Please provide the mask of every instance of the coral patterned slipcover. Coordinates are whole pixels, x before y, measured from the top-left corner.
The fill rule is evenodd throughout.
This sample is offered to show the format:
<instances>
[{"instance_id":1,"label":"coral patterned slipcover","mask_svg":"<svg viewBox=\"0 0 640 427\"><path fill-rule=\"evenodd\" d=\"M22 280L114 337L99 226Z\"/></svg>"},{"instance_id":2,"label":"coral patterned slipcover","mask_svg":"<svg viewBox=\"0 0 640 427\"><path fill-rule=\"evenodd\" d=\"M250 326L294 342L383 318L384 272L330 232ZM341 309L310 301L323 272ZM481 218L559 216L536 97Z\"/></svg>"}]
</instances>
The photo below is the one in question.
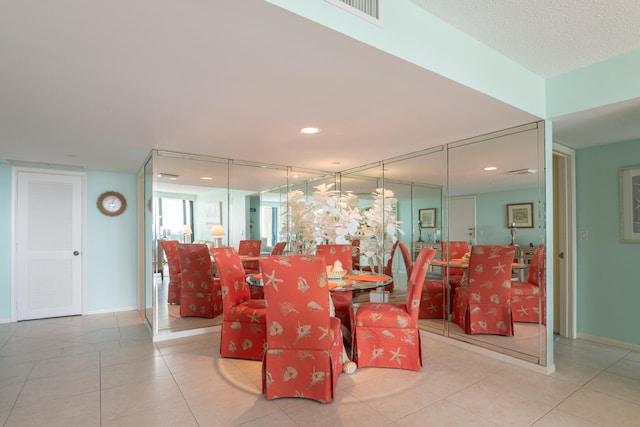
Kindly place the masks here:
<instances>
[{"instance_id":1,"label":"coral patterned slipcover","mask_svg":"<svg viewBox=\"0 0 640 427\"><path fill-rule=\"evenodd\" d=\"M546 324L545 273L545 259L544 244L540 244L534 253L529 268L527 282L512 281L511 286L511 303L514 322L526 322Z\"/></svg>"},{"instance_id":2,"label":"coral patterned slipcover","mask_svg":"<svg viewBox=\"0 0 640 427\"><path fill-rule=\"evenodd\" d=\"M173 304L180 304L181 278L180 265L180 261L177 249L179 242L176 240L161 240L160 242L166 255L169 273L168 298L168 303Z\"/></svg>"},{"instance_id":3,"label":"coral patterned slipcover","mask_svg":"<svg viewBox=\"0 0 640 427\"><path fill-rule=\"evenodd\" d=\"M261 240L241 240L239 243L238 254L242 256L260 256L261 252ZM246 274L255 274L260 272L258 261L243 261L243 266ZM251 298L256 299L264 299L264 295L261 288L252 286L250 289Z\"/></svg>"},{"instance_id":4,"label":"coral patterned slipcover","mask_svg":"<svg viewBox=\"0 0 640 427\"><path fill-rule=\"evenodd\" d=\"M406 300L404 304L364 302L357 309L356 318L355 343L358 367L372 366L418 370L422 367L421 343L418 325L418 314L424 278L428 270L431 261L437 252L431 248L423 248L413 266L408 282Z\"/></svg>"},{"instance_id":5,"label":"coral patterned slipcover","mask_svg":"<svg viewBox=\"0 0 640 427\"><path fill-rule=\"evenodd\" d=\"M177 250L180 261L181 276L180 305L180 315L184 317L191 316L213 318L222 312L221 292L219 285L214 278L212 265L208 247L204 244L177 244Z\"/></svg>"},{"instance_id":6,"label":"coral patterned slipcover","mask_svg":"<svg viewBox=\"0 0 640 427\"><path fill-rule=\"evenodd\" d=\"M263 288L256 286L250 286L251 299L264 299L264 295ZM279 242L274 245L270 255L282 255L287 244L287 242ZM244 272L247 272L246 267ZM247 262L243 263L247 265ZM258 266L259 269L259 263Z\"/></svg>"},{"instance_id":7,"label":"coral patterned slipcover","mask_svg":"<svg viewBox=\"0 0 640 427\"><path fill-rule=\"evenodd\" d=\"M222 288L223 318L221 334L221 343L220 352L222 357L227 357L257 360L262 360L266 345L265 326L265 299L250 299L249 285L246 280L246 275L239 256L235 249L228 247L211 249L214 256Z\"/></svg>"},{"instance_id":8,"label":"coral patterned slipcover","mask_svg":"<svg viewBox=\"0 0 640 427\"><path fill-rule=\"evenodd\" d=\"M317 245L316 250L316 255L324 257L326 266L333 265L338 259L342 264L343 269L348 274L352 272L353 267L353 246L350 244L327 244L325 245ZM335 309L335 316L340 319L343 325L352 333L352 327L355 323L355 314L353 306L353 297L352 292L340 292L331 294ZM351 336L347 339L351 342Z\"/></svg>"},{"instance_id":9,"label":"coral patterned slipcover","mask_svg":"<svg viewBox=\"0 0 640 427\"><path fill-rule=\"evenodd\" d=\"M511 307L510 303L512 266L515 250L514 246L482 245L474 245L471 252L466 283L456 288L453 301L453 321L459 325L467 334L496 334L508 336L513 336L513 324Z\"/></svg>"},{"instance_id":10,"label":"coral patterned slipcover","mask_svg":"<svg viewBox=\"0 0 640 427\"><path fill-rule=\"evenodd\" d=\"M463 258L464 254L470 251L468 242L460 241L452 241L448 242L441 242L441 248L442 260L445 261ZM451 295L454 295L456 289L461 283L465 274L464 269L453 267L442 267L442 276L446 279L448 274L448 279L451 286Z\"/></svg>"},{"instance_id":11,"label":"coral patterned slipcover","mask_svg":"<svg viewBox=\"0 0 640 427\"><path fill-rule=\"evenodd\" d=\"M339 318L330 317L328 282L324 257L310 255L293 255L291 256L269 256L260 260L267 306L267 348L263 362L263 390L268 400L283 397L301 397L320 401L326 403L331 401L338 376L342 371L342 336Z\"/></svg>"}]
</instances>

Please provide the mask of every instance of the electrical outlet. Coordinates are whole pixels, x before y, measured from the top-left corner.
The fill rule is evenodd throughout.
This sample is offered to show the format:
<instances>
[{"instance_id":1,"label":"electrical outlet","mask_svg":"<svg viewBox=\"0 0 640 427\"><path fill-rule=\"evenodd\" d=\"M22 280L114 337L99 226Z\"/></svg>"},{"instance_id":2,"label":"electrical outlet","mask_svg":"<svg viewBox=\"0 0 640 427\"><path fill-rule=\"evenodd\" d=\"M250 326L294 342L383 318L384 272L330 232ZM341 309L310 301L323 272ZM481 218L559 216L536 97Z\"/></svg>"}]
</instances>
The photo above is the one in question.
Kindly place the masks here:
<instances>
[{"instance_id":1,"label":"electrical outlet","mask_svg":"<svg viewBox=\"0 0 640 427\"><path fill-rule=\"evenodd\" d=\"M585 241L589 239L589 232L586 230L581 230L580 233L580 239L584 241Z\"/></svg>"}]
</instances>

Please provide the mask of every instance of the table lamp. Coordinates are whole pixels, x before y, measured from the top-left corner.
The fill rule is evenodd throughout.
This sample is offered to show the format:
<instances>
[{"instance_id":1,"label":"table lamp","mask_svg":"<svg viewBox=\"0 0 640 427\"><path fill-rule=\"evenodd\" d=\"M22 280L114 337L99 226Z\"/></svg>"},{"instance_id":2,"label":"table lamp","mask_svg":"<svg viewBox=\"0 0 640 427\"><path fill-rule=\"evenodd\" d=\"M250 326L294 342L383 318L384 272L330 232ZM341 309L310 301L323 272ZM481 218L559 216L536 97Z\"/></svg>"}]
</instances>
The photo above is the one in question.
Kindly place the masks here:
<instances>
[{"instance_id":1,"label":"table lamp","mask_svg":"<svg viewBox=\"0 0 640 427\"><path fill-rule=\"evenodd\" d=\"M215 247L218 248L222 246L222 239L225 235L224 228L219 224L214 224L211 230L211 235L214 239L215 243Z\"/></svg>"},{"instance_id":2,"label":"table lamp","mask_svg":"<svg viewBox=\"0 0 640 427\"><path fill-rule=\"evenodd\" d=\"M184 242L185 243L190 243L190 237L192 234L192 230L190 226L191 225L186 224L183 226Z\"/></svg>"}]
</instances>

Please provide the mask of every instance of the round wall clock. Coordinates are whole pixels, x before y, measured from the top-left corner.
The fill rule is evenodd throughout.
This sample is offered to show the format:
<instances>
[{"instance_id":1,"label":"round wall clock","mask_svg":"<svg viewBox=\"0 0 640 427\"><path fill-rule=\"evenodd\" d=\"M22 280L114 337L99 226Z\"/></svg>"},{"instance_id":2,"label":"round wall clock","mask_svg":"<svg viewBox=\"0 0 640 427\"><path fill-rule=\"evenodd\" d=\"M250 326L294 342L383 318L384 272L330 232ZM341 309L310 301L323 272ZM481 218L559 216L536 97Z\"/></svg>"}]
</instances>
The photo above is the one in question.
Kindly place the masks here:
<instances>
[{"instance_id":1,"label":"round wall clock","mask_svg":"<svg viewBox=\"0 0 640 427\"><path fill-rule=\"evenodd\" d=\"M114 191L108 191L103 193L98 197L97 202L97 206L101 213L108 216L117 216L121 214L125 211L127 203L125 197L121 193Z\"/></svg>"}]
</instances>

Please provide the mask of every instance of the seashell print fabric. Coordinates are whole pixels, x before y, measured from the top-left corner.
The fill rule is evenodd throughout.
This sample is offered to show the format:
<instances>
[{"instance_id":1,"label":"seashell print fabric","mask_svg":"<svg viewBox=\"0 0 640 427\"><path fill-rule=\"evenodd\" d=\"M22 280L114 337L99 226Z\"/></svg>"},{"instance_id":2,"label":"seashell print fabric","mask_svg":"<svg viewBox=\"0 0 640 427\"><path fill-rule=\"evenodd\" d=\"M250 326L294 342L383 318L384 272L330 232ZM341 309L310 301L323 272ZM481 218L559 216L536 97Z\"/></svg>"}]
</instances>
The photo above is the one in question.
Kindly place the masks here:
<instances>
[{"instance_id":1,"label":"seashell print fabric","mask_svg":"<svg viewBox=\"0 0 640 427\"><path fill-rule=\"evenodd\" d=\"M357 362L359 367L370 366L398 368L413 370L419 370L422 365L419 330L417 324L424 281L431 261L437 252L433 249L424 247L412 268L407 287L407 298L404 304L384 303L375 303L367 302L360 304L356 314L355 342Z\"/></svg>"},{"instance_id":2,"label":"seashell print fabric","mask_svg":"<svg viewBox=\"0 0 640 427\"><path fill-rule=\"evenodd\" d=\"M545 295L546 289L545 275L546 275L544 246L542 243L534 252L529 269L527 282L512 281L511 286L511 304L514 321L546 324L546 300Z\"/></svg>"},{"instance_id":3,"label":"seashell print fabric","mask_svg":"<svg viewBox=\"0 0 640 427\"><path fill-rule=\"evenodd\" d=\"M330 316L328 282L324 257L312 255L294 255L290 256L272 256L259 259L263 277L265 298L268 302L266 313L267 348L263 362L263 386L267 399L282 397L303 397L327 403L333 399L333 391L339 374L342 370L342 362L340 356L342 349L342 336L339 319Z\"/></svg>"},{"instance_id":4,"label":"seashell print fabric","mask_svg":"<svg viewBox=\"0 0 640 427\"><path fill-rule=\"evenodd\" d=\"M468 334L496 334L508 336L513 335L513 323L511 307L511 286L512 264L515 252L515 248L511 246L489 245L475 245L472 249L469 264L467 285L455 289L453 301L453 320Z\"/></svg>"},{"instance_id":5,"label":"seashell print fabric","mask_svg":"<svg viewBox=\"0 0 640 427\"><path fill-rule=\"evenodd\" d=\"M166 255L170 279L168 289L168 302L171 304L180 304L181 284L180 261L177 247L179 243L177 240L161 240L160 243Z\"/></svg>"},{"instance_id":6,"label":"seashell print fabric","mask_svg":"<svg viewBox=\"0 0 640 427\"><path fill-rule=\"evenodd\" d=\"M266 346L266 311L264 299L251 299L245 272L238 253L232 248L227 247L212 249L218 271L220 283L220 291L222 296L223 316L221 335L221 345L220 352L223 357L230 357L255 360L262 360Z\"/></svg>"},{"instance_id":7,"label":"seashell print fabric","mask_svg":"<svg viewBox=\"0 0 640 427\"><path fill-rule=\"evenodd\" d=\"M204 244L176 244L176 250L180 263L180 316L195 316L209 318L219 315L222 311L221 297L219 283L214 279L212 266L208 247Z\"/></svg>"}]
</instances>

